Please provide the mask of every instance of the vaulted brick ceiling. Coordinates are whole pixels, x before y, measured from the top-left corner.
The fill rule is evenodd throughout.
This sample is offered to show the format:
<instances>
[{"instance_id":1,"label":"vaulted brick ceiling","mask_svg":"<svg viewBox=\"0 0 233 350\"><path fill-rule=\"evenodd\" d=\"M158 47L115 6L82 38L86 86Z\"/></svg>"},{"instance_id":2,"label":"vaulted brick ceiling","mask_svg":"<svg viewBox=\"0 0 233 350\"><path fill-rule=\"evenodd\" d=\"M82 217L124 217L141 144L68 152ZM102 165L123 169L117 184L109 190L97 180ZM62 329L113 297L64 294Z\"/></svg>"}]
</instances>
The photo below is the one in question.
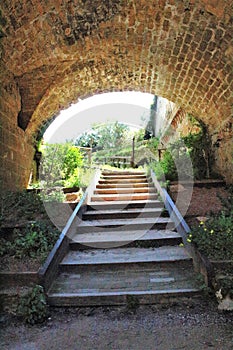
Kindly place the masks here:
<instances>
[{"instance_id":1,"label":"vaulted brick ceiling","mask_svg":"<svg viewBox=\"0 0 233 350\"><path fill-rule=\"evenodd\" d=\"M148 92L168 98L207 123L210 127L215 128L229 119L231 114L233 76L232 69L232 1L226 0L107 0L42 0L5 0L0 3L1 42L2 54L2 72L8 71L13 75L21 96L21 104L18 119L19 126L30 135L34 134L44 122L75 101L100 92L111 91L136 90Z\"/></svg>"}]
</instances>

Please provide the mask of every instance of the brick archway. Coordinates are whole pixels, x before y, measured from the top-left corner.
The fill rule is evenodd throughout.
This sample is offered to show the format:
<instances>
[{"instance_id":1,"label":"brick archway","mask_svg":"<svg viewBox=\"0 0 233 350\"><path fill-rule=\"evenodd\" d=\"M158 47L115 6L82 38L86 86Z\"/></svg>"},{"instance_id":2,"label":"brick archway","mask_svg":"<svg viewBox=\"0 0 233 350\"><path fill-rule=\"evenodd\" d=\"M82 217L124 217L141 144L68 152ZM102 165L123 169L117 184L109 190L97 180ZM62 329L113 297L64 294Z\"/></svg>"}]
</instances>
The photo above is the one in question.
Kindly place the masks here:
<instances>
[{"instance_id":1,"label":"brick archway","mask_svg":"<svg viewBox=\"0 0 233 350\"><path fill-rule=\"evenodd\" d=\"M33 138L43 123L73 102L99 92L133 90L148 92L165 97L202 120L208 125L214 140L220 140L220 147L216 150L217 166L229 180L231 176L231 144L232 60L232 1L218 0L177 1L171 0L136 0L85 1L77 0L62 2L57 1L43 2L37 0L21 2L6 0L0 6L2 60L1 79L1 148L0 155L3 166L1 176L3 184L19 187L24 186L27 181L33 155Z\"/></svg>"}]
</instances>

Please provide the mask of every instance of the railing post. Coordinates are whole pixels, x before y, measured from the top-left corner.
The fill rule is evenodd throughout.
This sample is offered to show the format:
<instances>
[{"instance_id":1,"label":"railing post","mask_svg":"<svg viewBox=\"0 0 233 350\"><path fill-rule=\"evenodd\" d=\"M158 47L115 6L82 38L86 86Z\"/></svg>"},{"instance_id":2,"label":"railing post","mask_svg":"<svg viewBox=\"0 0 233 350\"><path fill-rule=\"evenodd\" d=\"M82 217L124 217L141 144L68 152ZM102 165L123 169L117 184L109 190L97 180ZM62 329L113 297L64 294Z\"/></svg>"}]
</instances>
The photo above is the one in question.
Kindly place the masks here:
<instances>
[{"instance_id":1,"label":"railing post","mask_svg":"<svg viewBox=\"0 0 233 350\"><path fill-rule=\"evenodd\" d=\"M134 167L135 159L135 137L134 135L132 142L132 150L131 163L131 167L135 168Z\"/></svg>"}]
</instances>

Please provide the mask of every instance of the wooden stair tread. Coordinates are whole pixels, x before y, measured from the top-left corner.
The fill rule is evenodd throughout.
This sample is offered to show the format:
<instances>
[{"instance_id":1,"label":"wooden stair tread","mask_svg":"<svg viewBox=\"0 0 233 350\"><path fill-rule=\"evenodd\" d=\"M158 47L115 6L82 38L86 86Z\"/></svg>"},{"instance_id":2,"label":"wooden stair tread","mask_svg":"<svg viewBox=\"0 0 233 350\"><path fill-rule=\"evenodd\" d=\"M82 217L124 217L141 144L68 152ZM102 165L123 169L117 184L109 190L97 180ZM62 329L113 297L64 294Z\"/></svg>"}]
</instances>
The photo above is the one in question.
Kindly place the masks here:
<instances>
[{"instance_id":1,"label":"wooden stair tread","mask_svg":"<svg viewBox=\"0 0 233 350\"><path fill-rule=\"evenodd\" d=\"M178 245L183 241L181 235L175 231L175 225L169 217L160 217L164 204L158 200L158 195L154 185L144 172L136 171L103 171L100 179L87 204L86 211L83 215L82 220L77 220L78 224L74 230L73 237L70 237L69 250L59 265L59 273L48 292L48 301L50 305L65 306L84 306L119 305L126 304L128 296L135 296L141 304L160 302L162 298L173 298L185 296L192 296L201 291L196 281L192 260L185 248Z\"/></svg>"},{"instance_id":2,"label":"wooden stair tread","mask_svg":"<svg viewBox=\"0 0 233 350\"><path fill-rule=\"evenodd\" d=\"M158 197L158 195L154 193L134 193L130 194L103 194L101 195L95 194L91 197L91 201L93 202L98 201L127 201L140 200L157 199Z\"/></svg>"},{"instance_id":3,"label":"wooden stair tread","mask_svg":"<svg viewBox=\"0 0 233 350\"><path fill-rule=\"evenodd\" d=\"M165 245L173 246L182 243L182 238L177 232L166 230L151 230L147 232L143 231L130 231L122 233L117 231L109 232L75 234L70 243L70 247L72 250L83 249L81 250L88 249L99 248L103 249L110 248L118 248L123 246L138 247L140 244L140 247L156 247L160 246Z\"/></svg>"},{"instance_id":4,"label":"wooden stair tread","mask_svg":"<svg viewBox=\"0 0 233 350\"><path fill-rule=\"evenodd\" d=\"M83 216L87 215L92 216L94 217L96 214L99 215L118 214L138 214L140 217L140 214L147 213L151 213L151 214L155 213L160 213L162 212L162 208L154 207L156 208L130 208L126 209L124 208L123 210L115 209L96 210L87 210L83 215Z\"/></svg>"},{"instance_id":5,"label":"wooden stair tread","mask_svg":"<svg viewBox=\"0 0 233 350\"><path fill-rule=\"evenodd\" d=\"M140 182L136 183L113 183L99 184L95 187L98 189L109 188L118 188L116 187L123 188L139 188L137 187L146 188L154 188L153 184L152 183L144 182Z\"/></svg>"},{"instance_id":6,"label":"wooden stair tread","mask_svg":"<svg viewBox=\"0 0 233 350\"><path fill-rule=\"evenodd\" d=\"M110 209L125 208L134 207L140 208L163 207L164 205L160 200L156 199L150 199L146 200L135 200L131 202L132 201L120 201L122 200L114 201L102 201L97 202L91 201L88 202L88 208L90 209L94 208L95 210L99 210L99 208L112 208Z\"/></svg>"},{"instance_id":7,"label":"wooden stair tread","mask_svg":"<svg viewBox=\"0 0 233 350\"><path fill-rule=\"evenodd\" d=\"M122 234L122 233L118 231L103 232L95 233L97 232L91 233L76 234L73 238L72 236L72 241L77 242L101 242L110 241L108 242L115 241L122 241L122 242L131 240L135 239L139 240L149 240L166 239L181 238L180 234L174 231L168 230L150 230L146 232L144 231L145 230L141 231L140 230L136 232L134 231L127 231Z\"/></svg>"},{"instance_id":8,"label":"wooden stair tread","mask_svg":"<svg viewBox=\"0 0 233 350\"><path fill-rule=\"evenodd\" d=\"M166 247L154 248L128 248L110 249L106 250L104 249L83 251L69 251L69 252L62 261L60 265L84 265L107 264L117 264L140 263L163 262L186 261L191 259L186 250L182 247L176 247L164 246Z\"/></svg>"},{"instance_id":9,"label":"wooden stair tread","mask_svg":"<svg viewBox=\"0 0 233 350\"><path fill-rule=\"evenodd\" d=\"M120 194L137 193L157 193L154 188L143 187L139 187L131 188L133 187L123 188L115 187L115 188L97 189L94 192L94 194Z\"/></svg>"},{"instance_id":10,"label":"wooden stair tread","mask_svg":"<svg viewBox=\"0 0 233 350\"><path fill-rule=\"evenodd\" d=\"M145 172L143 171L130 171L126 170L128 171L102 171L102 175L105 176L114 175L112 176L125 175L145 175Z\"/></svg>"},{"instance_id":11,"label":"wooden stair tread","mask_svg":"<svg viewBox=\"0 0 233 350\"><path fill-rule=\"evenodd\" d=\"M118 219L114 220L110 219L90 220L83 220L76 229L80 229L86 227L104 227L109 226L113 227L116 226L120 226L137 225L142 224L146 226L146 225L150 225L162 223L166 224L173 223L173 222L169 217L165 217L145 218L135 217L137 218L123 219Z\"/></svg>"},{"instance_id":12,"label":"wooden stair tread","mask_svg":"<svg viewBox=\"0 0 233 350\"><path fill-rule=\"evenodd\" d=\"M101 178L99 181L99 184L112 184L112 183L116 184L121 183L125 184L130 183L141 183L142 181L142 179L141 178L137 178L133 179L128 177L126 178L119 179L114 178L110 178L106 179ZM143 179L143 182L147 182L146 179Z\"/></svg>"},{"instance_id":13,"label":"wooden stair tread","mask_svg":"<svg viewBox=\"0 0 233 350\"><path fill-rule=\"evenodd\" d=\"M113 269L92 271L86 270L79 273L62 273L53 284L48 296L50 299L54 298L54 303L59 303L59 299L63 301L69 303L69 298L74 299L70 302L78 303L93 303L97 305L106 303L106 305L112 304L116 299L112 299L107 297L125 296L128 295L143 296L158 295L159 297L169 295L183 295L187 293L187 295L194 294L200 291L194 273L189 269L175 266L170 264L164 267L153 266L149 265L143 268L139 265L135 265L133 269L127 269L119 264L118 269ZM100 300L94 297L104 297ZM125 303L125 299L121 299L121 302ZM78 300L79 296L82 299Z\"/></svg>"},{"instance_id":14,"label":"wooden stair tread","mask_svg":"<svg viewBox=\"0 0 233 350\"><path fill-rule=\"evenodd\" d=\"M116 174L112 175L103 175L99 178L102 179L107 179L105 180L112 179L147 179L147 176L144 174Z\"/></svg>"}]
</instances>

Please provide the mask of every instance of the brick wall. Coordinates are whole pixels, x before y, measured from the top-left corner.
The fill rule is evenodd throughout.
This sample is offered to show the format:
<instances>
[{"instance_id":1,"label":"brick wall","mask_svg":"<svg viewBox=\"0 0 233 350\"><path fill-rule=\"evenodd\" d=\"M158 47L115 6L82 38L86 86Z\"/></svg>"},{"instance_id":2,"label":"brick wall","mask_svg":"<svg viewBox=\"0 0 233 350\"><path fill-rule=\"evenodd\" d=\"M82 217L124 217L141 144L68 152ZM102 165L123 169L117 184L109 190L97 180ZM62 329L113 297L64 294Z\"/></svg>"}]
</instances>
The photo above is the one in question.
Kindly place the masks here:
<instances>
[{"instance_id":1,"label":"brick wall","mask_svg":"<svg viewBox=\"0 0 233 350\"><path fill-rule=\"evenodd\" d=\"M2 76L2 83L0 87L0 148L0 191L13 190L26 187L29 177L33 154L33 148L29 143L24 131L17 126L17 118L21 105L20 97L17 85L14 80L11 74L5 74L5 77Z\"/></svg>"},{"instance_id":2,"label":"brick wall","mask_svg":"<svg viewBox=\"0 0 233 350\"><path fill-rule=\"evenodd\" d=\"M3 89L1 109L1 119L5 127L1 131L7 141L1 144L13 151L11 141L13 137L20 141L20 151L25 153L15 163L13 158L18 156L13 152L7 162L18 164L19 184L26 183L26 178L22 180L24 166L27 178L29 166L25 158L33 158L31 145L38 130L44 122L80 98L84 98L100 92L134 90L149 92L168 99L206 123L214 137L224 131L225 124L229 122L232 115L232 93L233 83L232 60L233 49L232 42L232 1L222 0L103 0L89 1L73 0L69 1L8 0L0 2L0 34L1 60L4 65L2 76L8 71L12 75L5 78L9 85L15 86L13 96L9 90ZM217 151L217 163L223 174L228 176L231 171L225 163L231 153L231 142L227 141ZM18 112L21 130L17 126ZM6 159L2 157L5 166Z\"/></svg>"}]
</instances>

